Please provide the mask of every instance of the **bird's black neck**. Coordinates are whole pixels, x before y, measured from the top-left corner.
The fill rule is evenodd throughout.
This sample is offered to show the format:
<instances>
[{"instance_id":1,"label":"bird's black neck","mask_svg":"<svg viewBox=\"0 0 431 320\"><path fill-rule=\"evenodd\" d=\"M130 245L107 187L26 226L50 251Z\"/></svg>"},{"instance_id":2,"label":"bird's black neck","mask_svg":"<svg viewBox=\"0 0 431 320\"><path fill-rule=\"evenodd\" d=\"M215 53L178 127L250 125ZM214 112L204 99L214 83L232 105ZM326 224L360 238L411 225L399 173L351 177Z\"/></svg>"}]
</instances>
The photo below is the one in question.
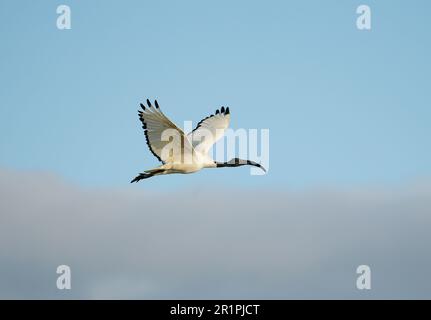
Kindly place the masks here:
<instances>
[{"instance_id":1,"label":"bird's black neck","mask_svg":"<svg viewBox=\"0 0 431 320\"><path fill-rule=\"evenodd\" d=\"M259 164L253 161L240 159L238 158L234 158L227 162L214 162L216 163L216 167L236 167L240 166L249 165L254 166L260 168L264 171L266 172L265 168L263 167Z\"/></svg>"},{"instance_id":2,"label":"bird's black neck","mask_svg":"<svg viewBox=\"0 0 431 320\"><path fill-rule=\"evenodd\" d=\"M243 160L238 158L234 158L227 162L216 162L217 167L236 167L246 165L250 163L247 163L251 161L247 160Z\"/></svg>"}]
</instances>

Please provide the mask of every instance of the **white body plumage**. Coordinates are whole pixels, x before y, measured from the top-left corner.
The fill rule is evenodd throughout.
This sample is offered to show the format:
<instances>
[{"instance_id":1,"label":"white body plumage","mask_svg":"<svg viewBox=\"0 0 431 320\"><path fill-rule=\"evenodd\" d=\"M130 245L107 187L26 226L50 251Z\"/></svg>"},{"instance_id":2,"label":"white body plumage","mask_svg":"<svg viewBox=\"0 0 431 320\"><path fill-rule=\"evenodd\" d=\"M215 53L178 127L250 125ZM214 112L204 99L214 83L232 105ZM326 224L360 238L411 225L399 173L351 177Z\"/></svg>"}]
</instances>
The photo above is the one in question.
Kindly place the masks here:
<instances>
[{"instance_id":1,"label":"white body plumage","mask_svg":"<svg viewBox=\"0 0 431 320\"><path fill-rule=\"evenodd\" d=\"M148 147L156 158L164 164L153 169L147 170L135 177L131 182L136 182L157 175L180 173L184 174L196 172L204 168L231 167L246 165L253 165L265 170L261 165L249 160L243 160L236 158L228 162L220 163L213 160L208 153L212 146L224 135L224 131L228 128L230 120L230 113L229 108L222 107L213 114L200 121L195 129L187 135L163 114L156 99L154 107L147 98L147 106L141 105L142 111L139 109L139 117L142 123Z\"/></svg>"}]
</instances>

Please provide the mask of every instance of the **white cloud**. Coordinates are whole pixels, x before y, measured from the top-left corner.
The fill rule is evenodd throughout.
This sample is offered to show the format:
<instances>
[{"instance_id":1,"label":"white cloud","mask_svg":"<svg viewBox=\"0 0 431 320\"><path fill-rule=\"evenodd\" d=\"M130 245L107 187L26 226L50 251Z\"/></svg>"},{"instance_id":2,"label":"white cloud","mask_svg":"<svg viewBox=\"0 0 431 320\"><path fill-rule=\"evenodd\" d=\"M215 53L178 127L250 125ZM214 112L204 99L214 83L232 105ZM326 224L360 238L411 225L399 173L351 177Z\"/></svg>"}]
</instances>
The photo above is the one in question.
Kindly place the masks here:
<instances>
[{"instance_id":1,"label":"white cloud","mask_svg":"<svg viewBox=\"0 0 431 320\"><path fill-rule=\"evenodd\" d=\"M426 184L393 189L388 188L355 190L313 190L298 192L275 190L216 190L209 192L196 190L176 192L172 190L163 193L150 191L151 181L118 190L93 190L70 185L47 173L23 173L0 170L0 298L270 298L431 298L431 282L428 274L431 266L430 235L431 187ZM372 291L366 292L356 290L356 267L361 264L371 265L372 273ZM56 290L56 266L66 264L72 268L72 290L68 292Z\"/></svg>"}]
</instances>

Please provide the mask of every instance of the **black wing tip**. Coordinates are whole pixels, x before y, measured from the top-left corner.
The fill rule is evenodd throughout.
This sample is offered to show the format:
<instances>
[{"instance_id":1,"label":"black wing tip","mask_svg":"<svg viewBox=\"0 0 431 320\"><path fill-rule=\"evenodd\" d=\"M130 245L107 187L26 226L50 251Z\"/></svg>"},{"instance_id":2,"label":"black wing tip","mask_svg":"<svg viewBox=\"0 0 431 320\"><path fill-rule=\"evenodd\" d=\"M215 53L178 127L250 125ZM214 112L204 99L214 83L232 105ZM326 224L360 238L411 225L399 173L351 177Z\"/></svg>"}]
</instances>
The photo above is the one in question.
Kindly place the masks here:
<instances>
[{"instance_id":1,"label":"black wing tip","mask_svg":"<svg viewBox=\"0 0 431 320\"><path fill-rule=\"evenodd\" d=\"M149 109L150 107L151 109L152 105L149 99L146 99L146 102ZM158 109L160 108L157 100L154 100L155 107ZM141 108L144 110L146 109L146 106L144 104L140 103Z\"/></svg>"},{"instance_id":2,"label":"black wing tip","mask_svg":"<svg viewBox=\"0 0 431 320\"><path fill-rule=\"evenodd\" d=\"M142 128L145 129L146 129L146 123L144 117L144 113L140 110L138 110L138 115L141 122L143 124Z\"/></svg>"},{"instance_id":3,"label":"black wing tip","mask_svg":"<svg viewBox=\"0 0 431 320\"><path fill-rule=\"evenodd\" d=\"M217 114L221 114L226 115L230 114L230 112L229 107L226 107L226 109L223 105L220 109L219 111L217 108L216 113Z\"/></svg>"}]
</instances>

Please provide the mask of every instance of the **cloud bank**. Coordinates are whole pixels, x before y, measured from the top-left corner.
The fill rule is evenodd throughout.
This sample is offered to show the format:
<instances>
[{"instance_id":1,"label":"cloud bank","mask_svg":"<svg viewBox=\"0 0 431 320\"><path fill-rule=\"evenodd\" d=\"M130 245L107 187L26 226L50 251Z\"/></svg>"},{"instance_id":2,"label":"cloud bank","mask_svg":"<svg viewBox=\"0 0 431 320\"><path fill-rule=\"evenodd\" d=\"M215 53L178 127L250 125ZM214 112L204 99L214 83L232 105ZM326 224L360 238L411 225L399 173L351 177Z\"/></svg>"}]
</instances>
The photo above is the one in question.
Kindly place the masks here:
<instances>
[{"instance_id":1,"label":"cloud bank","mask_svg":"<svg viewBox=\"0 0 431 320\"><path fill-rule=\"evenodd\" d=\"M41 298L176 299L226 299L367 298L431 298L431 282L429 274L431 267L431 184L392 188L369 188L345 190L313 190L294 192L279 190L224 190L195 187L185 191L152 192L150 182L122 189L96 190L73 186L47 173L25 173L0 169L0 298ZM356 267L363 264L370 265L372 273L372 290L356 290ZM56 267L62 264L70 265L72 272L72 289L60 291L56 287Z\"/></svg>"}]
</instances>

